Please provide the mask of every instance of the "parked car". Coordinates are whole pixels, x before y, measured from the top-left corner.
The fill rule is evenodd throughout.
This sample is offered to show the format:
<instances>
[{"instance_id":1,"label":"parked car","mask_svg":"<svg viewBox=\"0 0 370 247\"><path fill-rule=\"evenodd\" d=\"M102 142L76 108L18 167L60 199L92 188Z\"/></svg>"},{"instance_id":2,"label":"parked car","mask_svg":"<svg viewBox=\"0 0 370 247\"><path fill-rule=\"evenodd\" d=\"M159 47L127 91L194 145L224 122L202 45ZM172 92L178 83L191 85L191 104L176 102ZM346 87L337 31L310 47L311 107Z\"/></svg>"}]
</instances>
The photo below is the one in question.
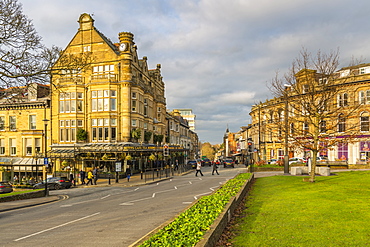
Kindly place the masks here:
<instances>
[{"instance_id":1,"label":"parked car","mask_svg":"<svg viewBox=\"0 0 370 247\"><path fill-rule=\"evenodd\" d=\"M9 193L13 191L12 185L8 182L4 181L1 181L0 184L0 193Z\"/></svg>"},{"instance_id":2,"label":"parked car","mask_svg":"<svg viewBox=\"0 0 370 247\"><path fill-rule=\"evenodd\" d=\"M234 161L231 159L225 159L223 163L224 164L224 168L230 167L234 168Z\"/></svg>"},{"instance_id":3,"label":"parked car","mask_svg":"<svg viewBox=\"0 0 370 247\"><path fill-rule=\"evenodd\" d=\"M206 158L208 159L204 159L203 162L204 167L206 165L211 166L212 165L212 161L211 163L210 159Z\"/></svg>"},{"instance_id":4,"label":"parked car","mask_svg":"<svg viewBox=\"0 0 370 247\"><path fill-rule=\"evenodd\" d=\"M268 162L268 164L277 164L277 161L279 160L275 159L270 159Z\"/></svg>"},{"instance_id":5,"label":"parked car","mask_svg":"<svg viewBox=\"0 0 370 247\"><path fill-rule=\"evenodd\" d=\"M290 158L289 161L289 165L293 164L294 163L302 164L305 163L303 158L297 157L292 157L294 158Z\"/></svg>"},{"instance_id":6,"label":"parked car","mask_svg":"<svg viewBox=\"0 0 370 247\"><path fill-rule=\"evenodd\" d=\"M66 177L50 177L52 178L47 178L48 189L53 189L57 190L60 189L67 189L71 187L72 186L72 182ZM45 180L43 181L38 183L33 186L34 189L40 189L45 188Z\"/></svg>"},{"instance_id":7,"label":"parked car","mask_svg":"<svg viewBox=\"0 0 370 247\"><path fill-rule=\"evenodd\" d=\"M195 169L197 165L197 162L194 160L189 160L191 161L187 161L189 162L186 164L191 165L192 168Z\"/></svg>"}]
</instances>

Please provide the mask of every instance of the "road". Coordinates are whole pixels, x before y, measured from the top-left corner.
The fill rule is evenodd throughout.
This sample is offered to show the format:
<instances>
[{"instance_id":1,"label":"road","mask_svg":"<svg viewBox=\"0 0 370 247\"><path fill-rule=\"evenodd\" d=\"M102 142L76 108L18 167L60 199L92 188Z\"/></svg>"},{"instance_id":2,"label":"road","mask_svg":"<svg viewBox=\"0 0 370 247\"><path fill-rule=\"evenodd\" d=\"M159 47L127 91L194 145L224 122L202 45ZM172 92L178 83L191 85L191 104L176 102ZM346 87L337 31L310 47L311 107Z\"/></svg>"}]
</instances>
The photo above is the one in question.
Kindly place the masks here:
<instances>
[{"instance_id":1,"label":"road","mask_svg":"<svg viewBox=\"0 0 370 247\"><path fill-rule=\"evenodd\" d=\"M128 246L159 226L171 219L203 195L209 194L238 173L247 171L245 167L240 166L236 168L219 168L220 175L211 176L211 167L206 167L202 169L204 176L195 177L193 173L149 185L133 187L104 187L76 188L68 190L51 191L50 194L66 195L68 199L49 204L0 213L1 234L0 246Z\"/></svg>"}]
</instances>

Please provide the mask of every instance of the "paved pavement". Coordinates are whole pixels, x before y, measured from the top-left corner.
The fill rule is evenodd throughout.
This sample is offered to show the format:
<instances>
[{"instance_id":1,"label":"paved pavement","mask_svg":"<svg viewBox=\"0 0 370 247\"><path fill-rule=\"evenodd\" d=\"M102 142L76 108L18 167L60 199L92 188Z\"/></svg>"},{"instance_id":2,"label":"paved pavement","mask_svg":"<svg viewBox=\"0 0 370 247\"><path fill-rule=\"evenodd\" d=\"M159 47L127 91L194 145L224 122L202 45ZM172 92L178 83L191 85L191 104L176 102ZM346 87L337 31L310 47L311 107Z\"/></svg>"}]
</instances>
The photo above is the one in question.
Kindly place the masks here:
<instances>
[{"instance_id":1,"label":"paved pavement","mask_svg":"<svg viewBox=\"0 0 370 247\"><path fill-rule=\"evenodd\" d=\"M140 186L158 182L164 180L172 178L170 177L155 177L155 179L142 177L141 174L134 174L129 181L125 178L123 179L119 179L118 183L116 183L114 178L109 179L101 178L97 179L97 185L85 185L77 184L75 188L99 187L110 186L116 186L125 187ZM68 198L67 196L58 196L52 195L54 196L50 196L30 199L21 200L6 202L0 202L0 212L23 208L28 207L54 202ZM179 176L187 174L195 170L190 170L179 174L175 172L174 176Z\"/></svg>"},{"instance_id":2,"label":"paved pavement","mask_svg":"<svg viewBox=\"0 0 370 247\"><path fill-rule=\"evenodd\" d=\"M106 186L118 186L125 187L140 186L165 180L166 179L170 179L171 177L156 178L155 180L142 178L141 174L136 174L132 176L128 182L127 179L120 179L118 183L116 183L114 178L110 180L110 185L109 183L109 179L98 179L97 185L81 185L79 184L75 187L79 188L83 188L97 186L101 187ZM20 200L8 202L4 202L0 203L0 212L2 212L21 208L39 205L54 202L68 198L65 196L49 196L47 197L36 198L30 199ZM284 175L284 171L275 171L271 172L267 171L268 172L255 172L255 178L267 177L269 176ZM360 170L358 169L339 169L337 170L333 170L330 172L337 172L355 170ZM184 175L191 172L194 172L194 170L192 170L179 174L174 175ZM360 169L363 170L370 170L368 169Z\"/></svg>"}]
</instances>

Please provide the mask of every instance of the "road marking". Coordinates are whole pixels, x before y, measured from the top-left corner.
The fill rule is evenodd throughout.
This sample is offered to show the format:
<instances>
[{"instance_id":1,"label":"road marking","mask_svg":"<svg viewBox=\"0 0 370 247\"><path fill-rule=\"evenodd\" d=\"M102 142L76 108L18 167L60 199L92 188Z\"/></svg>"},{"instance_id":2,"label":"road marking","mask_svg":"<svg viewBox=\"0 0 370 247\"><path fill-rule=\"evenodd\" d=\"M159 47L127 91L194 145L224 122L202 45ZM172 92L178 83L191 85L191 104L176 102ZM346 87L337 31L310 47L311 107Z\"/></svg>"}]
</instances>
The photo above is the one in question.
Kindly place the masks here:
<instances>
[{"instance_id":1,"label":"road marking","mask_svg":"<svg viewBox=\"0 0 370 247\"><path fill-rule=\"evenodd\" d=\"M197 200L199 195L200 196L206 195L211 193L212 192L208 192L200 194L199 194L193 197Z\"/></svg>"},{"instance_id":2,"label":"road marking","mask_svg":"<svg viewBox=\"0 0 370 247\"><path fill-rule=\"evenodd\" d=\"M191 204L193 202L184 202L181 204Z\"/></svg>"},{"instance_id":3,"label":"road marking","mask_svg":"<svg viewBox=\"0 0 370 247\"><path fill-rule=\"evenodd\" d=\"M127 202L119 204L120 205L133 205L134 202L143 201L144 200L151 199L151 197L146 197L148 198L143 198Z\"/></svg>"},{"instance_id":4,"label":"road marking","mask_svg":"<svg viewBox=\"0 0 370 247\"><path fill-rule=\"evenodd\" d=\"M110 195L106 195L108 196L105 196L99 199L104 199L108 197L110 197Z\"/></svg>"},{"instance_id":5,"label":"road marking","mask_svg":"<svg viewBox=\"0 0 370 247\"><path fill-rule=\"evenodd\" d=\"M19 241L33 236L38 235L42 233L56 229L73 223L89 218L100 214L100 212L97 212L97 213L80 218L57 226L47 229L31 234L14 240L15 241Z\"/></svg>"}]
</instances>

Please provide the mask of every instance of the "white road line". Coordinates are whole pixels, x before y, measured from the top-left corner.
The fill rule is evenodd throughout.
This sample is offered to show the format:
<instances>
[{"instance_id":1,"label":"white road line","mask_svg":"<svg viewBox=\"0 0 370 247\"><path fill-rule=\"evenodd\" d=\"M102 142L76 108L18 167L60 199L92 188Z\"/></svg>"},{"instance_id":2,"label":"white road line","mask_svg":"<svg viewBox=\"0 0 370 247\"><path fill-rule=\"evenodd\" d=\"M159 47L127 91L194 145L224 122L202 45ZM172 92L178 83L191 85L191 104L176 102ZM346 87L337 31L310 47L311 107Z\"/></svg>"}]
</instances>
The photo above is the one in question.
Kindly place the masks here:
<instances>
[{"instance_id":1,"label":"white road line","mask_svg":"<svg viewBox=\"0 0 370 247\"><path fill-rule=\"evenodd\" d=\"M99 199L104 199L111 196L112 195L108 195L106 196L105 196Z\"/></svg>"},{"instance_id":2,"label":"white road line","mask_svg":"<svg viewBox=\"0 0 370 247\"><path fill-rule=\"evenodd\" d=\"M206 195L211 193L212 192L208 192L200 194L199 194L193 197L197 200L199 195L200 196Z\"/></svg>"},{"instance_id":3,"label":"white road line","mask_svg":"<svg viewBox=\"0 0 370 247\"><path fill-rule=\"evenodd\" d=\"M144 198L131 201L119 204L120 205L133 205L134 202L143 201L144 200L151 199L151 197L146 197L148 198Z\"/></svg>"},{"instance_id":4,"label":"white road line","mask_svg":"<svg viewBox=\"0 0 370 247\"><path fill-rule=\"evenodd\" d=\"M97 213L80 218L63 224L47 229L31 234L14 240L15 241L19 241L36 235L49 231L65 226L69 224L89 218L97 215L101 213L99 212Z\"/></svg>"},{"instance_id":5,"label":"white road line","mask_svg":"<svg viewBox=\"0 0 370 247\"><path fill-rule=\"evenodd\" d=\"M184 202L181 204L191 204L193 202Z\"/></svg>"}]
</instances>

